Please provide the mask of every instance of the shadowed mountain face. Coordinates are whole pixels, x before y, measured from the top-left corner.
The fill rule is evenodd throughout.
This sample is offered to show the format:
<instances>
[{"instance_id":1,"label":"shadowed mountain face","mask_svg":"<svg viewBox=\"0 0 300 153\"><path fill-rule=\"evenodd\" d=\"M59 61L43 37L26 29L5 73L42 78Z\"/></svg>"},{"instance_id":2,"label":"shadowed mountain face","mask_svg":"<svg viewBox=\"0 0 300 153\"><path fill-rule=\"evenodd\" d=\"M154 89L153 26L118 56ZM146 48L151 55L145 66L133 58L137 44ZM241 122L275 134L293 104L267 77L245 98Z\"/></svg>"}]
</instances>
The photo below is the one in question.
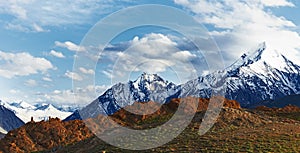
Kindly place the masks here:
<instances>
[{"instance_id":1,"label":"shadowed mountain face","mask_svg":"<svg viewBox=\"0 0 300 153\"><path fill-rule=\"evenodd\" d=\"M296 112L300 112L300 108L296 106L292 105L288 105L282 108L271 108L264 106L259 106L255 108L257 110L271 112L278 112L285 113Z\"/></svg>"},{"instance_id":2,"label":"shadowed mountain face","mask_svg":"<svg viewBox=\"0 0 300 153\"><path fill-rule=\"evenodd\" d=\"M262 101L258 103L255 105L253 106L263 106L261 105L265 106L270 107L275 107L279 108L284 107L288 105L294 105L300 107L300 95L298 94L294 95L290 95L280 98L273 100L268 100Z\"/></svg>"},{"instance_id":3,"label":"shadowed mountain face","mask_svg":"<svg viewBox=\"0 0 300 153\"><path fill-rule=\"evenodd\" d=\"M9 131L13 129L15 129L25 124L22 120L17 117L12 111L1 105L0 106L0 128L1 126L4 130Z\"/></svg>"},{"instance_id":4,"label":"shadowed mountain face","mask_svg":"<svg viewBox=\"0 0 300 153\"><path fill-rule=\"evenodd\" d=\"M2 139L5 135L5 134L0 132L0 139Z\"/></svg>"}]
</instances>

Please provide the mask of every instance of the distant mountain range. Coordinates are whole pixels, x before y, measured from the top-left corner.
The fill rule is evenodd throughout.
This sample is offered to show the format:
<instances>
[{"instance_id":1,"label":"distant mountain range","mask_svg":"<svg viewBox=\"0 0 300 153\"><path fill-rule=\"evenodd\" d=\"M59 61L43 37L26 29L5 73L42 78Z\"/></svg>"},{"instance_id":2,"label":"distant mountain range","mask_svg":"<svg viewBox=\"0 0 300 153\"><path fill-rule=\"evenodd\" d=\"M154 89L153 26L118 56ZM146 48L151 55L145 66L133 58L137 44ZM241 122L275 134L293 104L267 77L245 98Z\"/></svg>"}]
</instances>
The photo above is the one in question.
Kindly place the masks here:
<instances>
[{"instance_id":1,"label":"distant mountain range","mask_svg":"<svg viewBox=\"0 0 300 153\"><path fill-rule=\"evenodd\" d=\"M219 93L220 91L224 91L224 96L229 99L237 100L241 105L243 107L252 107L256 106L262 101L269 101L291 95L300 93L300 67L289 60L284 56L273 50L268 50L265 43L262 43L254 50L244 54L235 62L230 66L223 70L220 70L204 76L200 76L181 85L176 85L173 83L165 80L156 74L148 74L144 73L134 81L130 81L127 83L119 83L113 86L91 103L79 111L74 113L66 119L66 120L84 118L95 117L99 114L105 114L110 115L122 108L126 106L131 105L135 102L144 102L153 101L161 103L167 102L173 98L183 98L191 96L194 97L209 98L214 93ZM300 107L300 102L295 104Z\"/></svg>"},{"instance_id":2,"label":"distant mountain range","mask_svg":"<svg viewBox=\"0 0 300 153\"><path fill-rule=\"evenodd\" d=\"M72 114L74 111L69 108L58 108L52 105L53 104L48 104L44 103L32 105L23 101L18 102L14 102L10 103L8 102L0 101L0 106L9 110L13 113L24 122L26 123L30 121L32 116L35 122L36 121L46 120L50 117L57 117L63 119ZM65 110L69 110L70 111L65 111Z\"/></svg>"}]
</instances>

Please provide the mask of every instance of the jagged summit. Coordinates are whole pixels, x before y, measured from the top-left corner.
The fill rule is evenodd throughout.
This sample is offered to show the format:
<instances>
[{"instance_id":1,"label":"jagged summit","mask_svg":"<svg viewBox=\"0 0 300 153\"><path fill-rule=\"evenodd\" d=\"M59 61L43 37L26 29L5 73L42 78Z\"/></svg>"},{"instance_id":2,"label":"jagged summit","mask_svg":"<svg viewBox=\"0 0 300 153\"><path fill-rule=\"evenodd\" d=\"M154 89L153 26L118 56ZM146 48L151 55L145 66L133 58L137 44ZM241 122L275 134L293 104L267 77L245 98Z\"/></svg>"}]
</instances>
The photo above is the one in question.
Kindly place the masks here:
<instances>
[{"instance_id":1,"label":"jagged summit","mask_svg":"<svg viewBox=\"0 0 300 153\"><path fill-rule=\"evenodd\" d=\"M55 110L58 109L51 104L42 103L42 104L37 107L36 110Z\"/></svg>"},{"instance_id":2,"label":"jagged summit","mask_svg":"<svg viewBox=\"0 0 300 153\"><path fill-rule=\"evenodd\" d=\"M259 44L256 48L251 51L247 53L244 53L239 59L226 69L227 73L231 75L237 75L235 74L241 72L250 73L264 75L268 75L276 70L288 73L297 73L299 66L295 65L292 61L289 60L283 55L276 50L270 49L268 49L265 42Z\"/></svg>"},{"instance_id":3,"label":"jagged summit","mask_svg":"<svg viewBox=\"0 0 300 153\"><path fill-rule=\"evenodd\" d=\"M289 60L286 57L276 50L266 48L265 42L264 45L261 45L261 48L257 49L256 53L254 52L253 54L257 56L251 56L253 57L252 59L253 63L249 63L245 69L248 71L254 71L258 74L267 75L272 71L272 73L277 70L278 71L289 73L298 73L298 71L299 67Z\"/></svg>"},{"instance_id":4,"label":"jagged summit","mask_svg":"<svg viewBox=\"0 0 300 153\"><path fill-rule=\"evenodd\" d=\"M267 47L265 42L264 42L260 44L254 49L253 49L250 51L246 53L245 53L236 61L230 66L227 68L229 71L235 69L236 69L243 66L247 66L261 59L262 57L263 52L265 51Z\"/></svg>"},{"instance_id":5,"label":"jagged summit","mask_svg":"<svg viewBox=\"0 0 300 153\"><path fill-rule=\"evenodd\" d=\"M118 110L126 106L131 105L136 102L146 102L153 101L161 103L165 103L168 98L178 94L180 87L171 82L166 81L161 77L159 75L155 74L142 73L135 81L130 81L127 83L120 83L116 84L109 89L103 94L99 96L96 100L80 111L80 115L84 118L101 114L112 114ZM75 116L69 118L76 118L76 114L72 114Z\"/></svg>"},{"instance_id":6,"label":"jagged summit","mask_svg":"<svg viewBox=\"0 0 300 153\"><path fill-rule=\"evenodd\" d=\"M254 62L255 62L261 59L263 54L266 50L267 49L266 42L262 42L264 43L260 43L254 50L247 53L248 54L243 54L246 55L243 59L243 57L242 55L243 60L249 62L249 63Z\"/></svg>"},{"instance_id":7,"label":"jagged summit","mask_svg":"<svg viewBox=\"0 0 300 153\"><path fill-rule=\"evenodd\" d=\"M141 90L154 90L158 87L165 87L167 86L169 82L164 80L164 79L157 74L149 74L144 72L132 83L134 87L135 88Z\"/></svg>"},{"instance_id":8,"label":"jagged summit","mask_svg":"<svg viewBox=\"0 0 300 153\"><path fill-rule=\"evenodd\" d=\"M181 95L182 96L210 97L212 90L211 92L210 86L214 86L221 87L215 90L223 90L225 93L225 98L232 99L239 101L243 107L252 107L256 103L265 100L280 98L287 95L298 94L300 93L300 66L295 64L277 51L266 47L266 43L261 43L253 50L243 55L233 64L222 71L218 71L218 73L211 73L204 77L200 77L194 80L192 80L183 85Z\"/></svg>"},{"instance_id":9,"label":"jagged summit","mask_svg":"<svg viewBox=\"0 0 300 153\"><path fill-rule=\"evenodd\" d=\"M138 77L139 78L135 80L137 80L142 79L150 81L160 80L164 80L157 74L152 74L144 72Z\"/></svg>"},{"instance_id":10,"label":"jagged summit","mask_svg":"<svg viewBox=\"0 0 300 153\"><path fill-rule=\"evenodd\" d=\"M27 109L35 109L35 106L32 105L24 101L19 101L21 102L14 102L10 104L10 105L14 106L18 108Z\"/></svg>"},{"instance_id":11,"label":"jagged summit","mask_svg":"<svg viewBox=\"0 0 300 153\"><path fill-rule=\"evenodd\" d=\"M283 55L276 50L268 49L265 41L264 43L261 43L255 48L246 53L245 53L235 62L230 66L230 68L234 67L235 68L244 66L248 66L256 62L261 61L262 61L273 66L276 66L274 62L278 63L279 62L286 62L282 60L285 58L286 59ZM278 60L280 61L277 61Z\"/></svg>"}]
</instances>

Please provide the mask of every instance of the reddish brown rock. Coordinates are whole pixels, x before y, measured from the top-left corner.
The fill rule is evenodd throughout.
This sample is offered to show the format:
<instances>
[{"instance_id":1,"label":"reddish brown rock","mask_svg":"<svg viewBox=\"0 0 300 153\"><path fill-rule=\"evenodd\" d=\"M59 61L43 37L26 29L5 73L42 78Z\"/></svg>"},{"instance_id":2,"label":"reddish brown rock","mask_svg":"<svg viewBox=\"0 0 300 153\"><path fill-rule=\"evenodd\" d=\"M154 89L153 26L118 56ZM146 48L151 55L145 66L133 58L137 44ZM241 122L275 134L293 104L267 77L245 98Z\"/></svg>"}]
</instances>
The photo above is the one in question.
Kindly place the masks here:
<instances>
[{"instance_id":1,"label":"reddish brown rock","mask_svg":"<svg viewBox=\"0 0 300 153\"><path fill-rule=\"evenodd\" d=\"M48 121L34 122L30 122L19 128L11 131L0 141L0 151L7 153L13 153L11 152L17 153L38 151L51 149L80 141L90 137L93 135L84 124L82 121L76 120L72 121L64 122L57 118L52 118Z\"/></svg>"},{"instance_id":2,"label":"reddish brown rock","mask_svg":"<svg viewBox=\"0 0 300 153\"><path fill-rule=\"evenodd\" d=\"M284 113L299 112L300 112L300 108L298 106L290 105L290 104L282 108L271 108L264 106L259 106L255 108L256 110L265 111L273 112Z\"/></svg>"}]
</instances>

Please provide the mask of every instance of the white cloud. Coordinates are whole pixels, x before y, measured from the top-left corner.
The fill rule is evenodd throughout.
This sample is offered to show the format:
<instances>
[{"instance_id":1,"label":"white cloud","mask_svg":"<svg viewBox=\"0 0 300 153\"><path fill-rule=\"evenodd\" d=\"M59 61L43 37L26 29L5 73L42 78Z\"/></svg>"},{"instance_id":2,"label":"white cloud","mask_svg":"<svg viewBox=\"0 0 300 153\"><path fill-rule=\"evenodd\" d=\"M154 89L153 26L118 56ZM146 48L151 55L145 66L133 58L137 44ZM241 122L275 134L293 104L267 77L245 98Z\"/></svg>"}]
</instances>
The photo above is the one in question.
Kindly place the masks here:
<instances>
[{"instance_id":1,"label":"white cloud","mask_svg":"<svg viewBox=\"0 0 300 153\"><path fill-rule=\"evenodd\" d=\"M68 41L64 42L55 41L55 44L56 46L66 48L71 51L80 52L85 51L85 48L77 45L72 42Z\"/></svg>"},{"instance_id":2,"label":"white cloud","mask_svg":"<svg viewBox=\"0 0 300 153\"><path fill-rule=\"evenodd\" d=\"M46 32L50 30L46 30L44 29L40 26L35 23L32 25L34 31L37 32Z\"/></svg>"},{"instance_id":3,"label":"white cloud","mask_svg":"<svg viewBox=\"0 0 300 153\"><path fill-rule=\"evenodd\" d=\"M53 92L47 93L42 93L44 94L39 93L39 95L41 99L45 99L46 101L50 101L59 104L70 104L83 106L90 103L96 98L102 94L110 87L108 86L103 85L101 86L94 86L90 85L84 88L76 89L76 93L79 95L77 96L76 97L74 91L69 89L65 90L54 90ZM75 103L78 102L78 104Z\"/></svg>"},{"instance_id":4,"label":"white cloud","mask_svg":"<svg viewBox=\"0 0 300 153\"><path fill-rule=\"evenodd\" d=\"M85 74L90 74L91 75L95 74L95 71L91 69L87 69L83 67L81 67L79 68L80 72L81 72Z\"/></svg>"},{"instance_id":5,"label":"white cloud","mask_svg":"<svg viewBox=\"0 0 300 153\"><path fill-rule=\"evenodd\" d=\"M27 12L23 7L18 5L15 3L16 4L12 4L9 9L13 15L17 16L16 17L24 20L27 19Z\"/></svg>"},{"instance_id":6,"label":"white cloud","mask_svg":"<svg viewBox=\"0 0 300 153\"><path fill-rule=\"evenodd\" d=\"M71 79L78 81L82 81L83 79L84 78L77 73L68 71L65 73L65 76Z\"/></svg>"},{"instance_id":7,"label":"white cloud","mask_svg":"<svg viewBox=\"0 0 300 153\"><path fill-rule=\"evenodd\" d=\"M25 52L19 53L12 53L4 52L0 51L0 76L7 78L12 78L16 76L27 76L32 74L36 74L40 72L45 72L50 69L54 69L54 68L51 62L44 58L36 57L35 57L30 54Z\"/></svg>"},{"instance_id":8,"label":"white cloud","mask_svg":"<svg viewBox=\"0 0 300 153\"><path fill-rule=\"evenodd\" d=\"M49 54L56 57L61 58L65 58L65 55L64 57L63 53L55 51L56 50L51 50Z\"/></svg>"},{"instance_id":9,"label":"white cloud","mask_svg":"<svg viewBox=\"0 0 300 153\"><path fill-rule=\"evenodd\" d=\"M239 0L233 0L225 1L227 0L219 1L209 1L205 0L201 1L193 1L185 0L184 2L175 0L175 4L176 3L183 5L192 11L196 13L196 17L199 22L203 23L212 24L219 28L225 28L232 29L240 27L246 24L250 24L252 23L258 26L277 27L292 26L296 26L292 22L287 20L283 17L278 17L269 12L264 11L265 6L273 6L268 3L267 2L263 3L259 0L246 2ZM284 4L282 3L275 3L276 4Z\"/></svg>"},{"instance_id":10,"label":"white cloud","mask_svg":"<svg viewBox=\"0 0 300 153\"><path fill-rule=\"evenodd\" d=\"M192 52L186 51L180 51L178 52L177 52L171 55L174 59L179 59L183 61L189 62L191 59L196 58L196 55L191 53Z\"/></svg>"},{"instance_id":11,"label":"white cloud","mask_svg":"<svg viewBox=\"0 0 300 153\"><path fill-rule=\"evenodd\" d=\"M38 84L35 80L31 79L30 79L26 81L25 80L25 85L28 86L33 87L38 85Z\"/></svg>"},{"instance_id":12,"label":"white cloud","mask_svg":"<svg viewBox=\"0 0 300 153\"><path fill-rule=\"evenodd\" d=\"M16 25L23 28L13 29L29 32L42 32L49 31L44 29L45 27L50 26L57 26L73 24L82 24L91 23L95 19L99 19L99 15L102 15L120 9L122 6L122 1L110 1L88 0L90 1L83 0L79 0L73 1L67 0L63 1L59 0L48 1L34 0L8 0L0 3L0 14L9 15L13 17L8 20L3 20L3 22L7 24ZM7 26L8 29L12 26Z\"/></svg>"},{"instance_id":13,"label":"white cloud","mask_svg":"<svg viewBox=\"0 0 300 153\"><path fill-rule=\"evenodd\" d=\"M26 27L19 25L11 23L7 23L5 26L6 30L7 29L15 30L25 32L31 32L29 31L31 30Z\"/></svg>"},{"instance_id":14,"label":"white cloud","mask_svg":"<svg viewBox=\"0 0 300 153\"><path fill-rule=\"evenodd\" d=\"M43 77L42 80L49 82L52 82L53 80L51 78L47 77Z\"/></svg>"},{"instance_id":15,"label":"white cloud","mask_svg":"<svg viewBox=\"0 0 300 153\"><path fill-rule=\"evenodd\" d=\"M260 2L266 6L270 6L274 7L285 6L293 7L296 6L292 3L285 0L275 0L277 1L273 0L260 0Z\"/></svg>"},{"instance_id":16,"label":"white cloud","mask_svg":"<svg viewBox=\"0 0 300 153\"><path fill-rule=\"evenodd\" d=\"M12 89L8 91L10 92L8 93L15 94L16 94L20 92L20 90Z\"/></svg>"},{"instance_id":17,"label":"white cloud","mask_svg":"<svg viewBox=\"0 0 300 153\"><path fill-rule=\"evenodd\" d=\"M204 24L210 24L217 28L215 31L211 31L211 34L214 38L227 59L227 65L231 63L247 50L260 43L266 41L268 49L274 50L274 48L290 59L294 61L298 64L300 64L300 57L298 49L300 48L300 37L298 32L292 30L298 27L291 21L282 16L277 16L268 8L275 7L294 7L294 4L286 0L280 0L276 1L270 0L256 0L252 1L234 0L225 0L217 1L201 0L197 1L189 0L174 0L174 2L185 7L187 9L194 13L195 19Z\"/></svg>"},{"instance_id":18,"label":"white cloud","mask_svg":"<svg viewBox=\"0 0 300 153\"><path fill-rule=\"evenodd\" d=\"M117 52L117 51L105 53L104 52L103 56L108 56L111 60L113 62L112 66L107 69L101 72L110 78L124 78L124 75L133 72L161 73L166 71L170 68L178 73L187 73L194 72L190 62L197 57L195 54L185 50L180 50L178 47L178 43L171 38L176 36L172 36L172 37L158 33L150 33L141 38L135 37L130 42L129 48L122 52ZM121 82L126 80L117 80ZM185 80L186 78L182 78Z\"/></svg>"},{"instance_id":19,"label":"white cloud","mask_svg":"<svg viewBox=\"0 0 300 153\"><path fill-rule=\"evenodd\" d=\"M114 72L111 70L103 70L102 72L107 78L111 79L115 76L112 74Z\"/></svg>"}]
</instances>

